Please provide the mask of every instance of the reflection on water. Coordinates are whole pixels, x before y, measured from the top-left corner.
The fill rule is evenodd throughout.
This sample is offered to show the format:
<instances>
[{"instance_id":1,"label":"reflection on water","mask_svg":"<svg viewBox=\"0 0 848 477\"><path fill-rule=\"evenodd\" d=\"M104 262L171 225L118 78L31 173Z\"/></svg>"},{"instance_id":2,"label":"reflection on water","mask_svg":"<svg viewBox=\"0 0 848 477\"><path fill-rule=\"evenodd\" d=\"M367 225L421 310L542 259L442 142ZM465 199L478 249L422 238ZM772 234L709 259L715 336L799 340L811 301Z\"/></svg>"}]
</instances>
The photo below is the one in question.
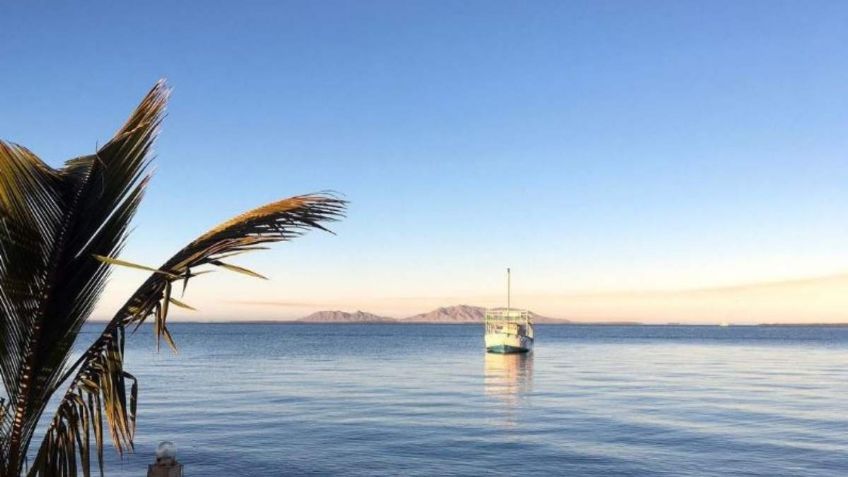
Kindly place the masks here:
<instances>
[{"instance_id":1,"label":"reflection on water","mask_svg":"<svg viewBox=\"0 0 848 477\"><path fill-rule=\"evenodd\" d=\"M532 390L533 364L533 353L509 354L485 353L484 368L484 384L486 394L498 397L511 406L518 404L522 396Z\"/></svg>"}]
</instances>

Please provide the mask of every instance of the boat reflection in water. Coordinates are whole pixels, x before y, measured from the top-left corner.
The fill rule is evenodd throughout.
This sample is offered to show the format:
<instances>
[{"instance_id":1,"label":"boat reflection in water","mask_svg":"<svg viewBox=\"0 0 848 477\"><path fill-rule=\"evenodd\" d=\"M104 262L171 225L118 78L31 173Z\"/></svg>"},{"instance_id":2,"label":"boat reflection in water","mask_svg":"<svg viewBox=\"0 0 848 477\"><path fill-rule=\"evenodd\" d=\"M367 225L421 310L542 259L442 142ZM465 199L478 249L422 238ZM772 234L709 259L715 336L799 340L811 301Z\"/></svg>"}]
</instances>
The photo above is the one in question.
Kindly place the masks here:
<instances>
[{"instance_id":1,"label":"boat reflection in water","mask_svg":"<svg viewBox=\"0 0 848 477\"><path fill-rule=\"evenodd\" d=\"M485 358L484 365L484 383L486 395L497 397L511 408L519 404L523 397L532 390L533 366L533 353L510 354L484 353Z\"/></svg>"}]
</instances>

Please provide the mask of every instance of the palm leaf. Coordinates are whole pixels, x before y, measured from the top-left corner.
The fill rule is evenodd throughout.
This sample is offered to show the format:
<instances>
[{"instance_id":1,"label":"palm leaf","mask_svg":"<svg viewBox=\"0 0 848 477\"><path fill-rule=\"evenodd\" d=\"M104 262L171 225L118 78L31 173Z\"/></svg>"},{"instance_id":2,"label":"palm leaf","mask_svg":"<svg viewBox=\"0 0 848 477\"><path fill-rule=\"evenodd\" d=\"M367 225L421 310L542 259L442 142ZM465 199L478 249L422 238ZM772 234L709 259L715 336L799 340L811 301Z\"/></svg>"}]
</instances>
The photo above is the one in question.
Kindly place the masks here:
<instances>
[{"instance_id":1,"label":"palm leaf","mask_svg":"<svg viewBox=\"0 0 848 477\"><path fill-rule=\"evenodd\" d=\"M94 154L69 160L61 169L53 170L24 148L0 142L0 339L0 374L9 399L11 421L2 443L3 475L19 475L37 421L49 399L63 380L69 353L83 323L90 314L104 287L110 265L94 259L94 255L114 257L123 245L128 225L142 197L147 180L145 173L168 93L164 83L159 82L114 137ZM56 443L61 449L73 445L72 439ZM73 461L65 459L59 467L68 468Z\"/></svg>"},{"instance_id":2,"label":"palm leaf","mask_svg":"<svg viewBox=\"0 0 848 477\"><path fill-rule=\"evenodd\" d=\"M176 345L167 326L168 304L188 306L172 297L173 284L186 281L199 274L194 269L206 265L242 272L247 269L220 262L219 258L237 251L251 251L259 244L290 240L313 228L326 230L324 223L336 220L342 216L346 202L329 194L313 194L288 198L250 211L222 224L199 237L158 268L143 267L154 271L116 314L99 337L71 368L76 373L48 429L30 474L34 476L50 476L57 462L69 462L71 453L77 452L83 462L89 460L89 447L80 445L90 428L96 428L100 418L105 418L115 448L121 453L132 449L135 429L137 390L134 378L123 369L123 358L126 327L140 325L152 316L157 340L163 339L175 350ZM102 474L103 432L95 432L94 446L98 453L98 460ZM133 383L128 396L125 390L130 379ZM87 407L73 404L80 402L90 403ZM139 268L127 261L134 268Z\"/></svg>"}]
</instances>

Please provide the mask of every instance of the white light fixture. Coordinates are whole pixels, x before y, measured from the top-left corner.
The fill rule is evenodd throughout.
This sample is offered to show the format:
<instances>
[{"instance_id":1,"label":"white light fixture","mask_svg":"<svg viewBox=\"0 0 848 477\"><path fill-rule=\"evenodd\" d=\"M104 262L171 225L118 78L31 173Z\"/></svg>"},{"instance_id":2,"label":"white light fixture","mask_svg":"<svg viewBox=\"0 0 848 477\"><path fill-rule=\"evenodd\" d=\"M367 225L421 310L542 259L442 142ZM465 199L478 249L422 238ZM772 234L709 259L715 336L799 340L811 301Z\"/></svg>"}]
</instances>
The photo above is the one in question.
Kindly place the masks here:
<instances>
[{"instance_id":1,"label":"white light fixture","mask_svg":"<svg viewBox=\"0 0 848 477\"><path fill-rule=\"evenodd\" d=\"M148 466L148 470L147 477L183 477L183 468L182 464L178 463L176 459L176 447L172 441L161 441L155 452L155 463Z\"/></svg>"},{"instance_id":2,"label":"white light fixture","mask_svg":"<svg viewBox=\"0 0 848 477\"><path fill-rule=\"evenodd\" d=\"M170 459L174 461L176 460L176 447L173 442L169 441L163 441L159 443L159 444L155 452L157 462L163 459Z\"/></svg>"}]
</instances>

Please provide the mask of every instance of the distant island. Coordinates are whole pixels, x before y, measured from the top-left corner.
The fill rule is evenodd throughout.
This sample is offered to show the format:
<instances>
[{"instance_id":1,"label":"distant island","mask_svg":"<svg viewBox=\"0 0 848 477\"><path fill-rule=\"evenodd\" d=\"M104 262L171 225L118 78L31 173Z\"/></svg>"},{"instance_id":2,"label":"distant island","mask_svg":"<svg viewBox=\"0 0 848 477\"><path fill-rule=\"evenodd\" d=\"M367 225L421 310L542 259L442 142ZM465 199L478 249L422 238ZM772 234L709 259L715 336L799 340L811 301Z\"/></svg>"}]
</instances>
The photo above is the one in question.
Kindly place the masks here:
<instances>
[{"instance_id":1,"label":"distant island","mask_svg":"<svg viewBox=\"0 0 848 477\"><path fill-rule=\"evenodd\" d=\"M404 318L393 318L362 311L351 312L337 311L320 311L295 321L303 323L360 323L393 324L481 324L484 320L486 308L477 306L465 305L457 305L455 306L441 307L426 313L419 314ZM531 311L532 320L539 324L573 324L570 320L558 319L541 316Z\"/></svg>"},{"instance_id":2,"label":"distant island","mask_svg":"<svg viewBox=\"0 0 848 477\"><path fill-rule=\"evenodd\" d=\"M313 323L394 323L399 321L393 318L381 316L371 313L360 311L353 312L335 311L319 311L297 320L298 322Z\"/></svg>"}]
</instances>

